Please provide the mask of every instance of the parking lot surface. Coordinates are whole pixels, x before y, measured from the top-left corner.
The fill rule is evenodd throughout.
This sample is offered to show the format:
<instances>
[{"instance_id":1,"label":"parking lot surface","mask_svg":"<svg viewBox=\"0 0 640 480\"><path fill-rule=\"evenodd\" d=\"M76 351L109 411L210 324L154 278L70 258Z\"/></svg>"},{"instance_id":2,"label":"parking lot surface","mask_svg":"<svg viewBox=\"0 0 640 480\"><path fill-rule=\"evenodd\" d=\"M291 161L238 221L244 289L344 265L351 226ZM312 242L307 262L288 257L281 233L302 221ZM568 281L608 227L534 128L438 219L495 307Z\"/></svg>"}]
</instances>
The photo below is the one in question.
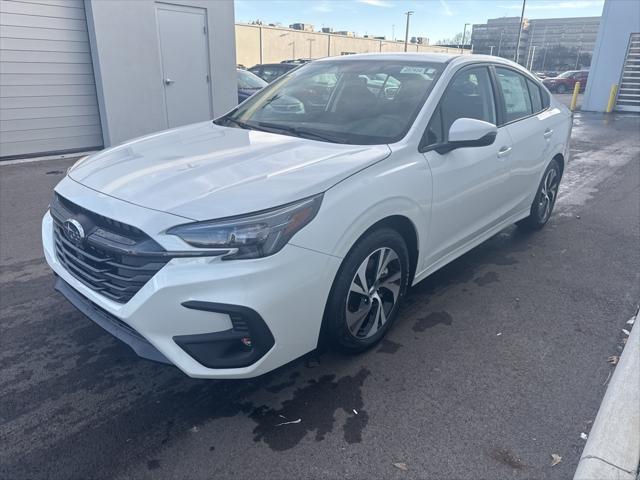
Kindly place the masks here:
<instances>
[{"instance_id":1,"label":"parking lot surface","mask_svg":"<svg viewBox=\"0 0 640 480\"><path fill-rule=\"evenodd\" d=\"M606 358L618 353L625 321L634 313L640 294L640 116L581 114L574 119L573 158L566 169L554 217L543 231L528 235L510 227L413 288L397 322L380 346L358 357L318 351L261 378L245 381L208 381L189 379L175 368L139 359L126 347L79 314L52 289L53 277L42 259L39 223L51 196L51 190L71 162L51 161L0 167L0 279L2 283L0 323L0 477L9 479L194 478L302 478L567 479L574 473L584 443L580 434L589 432L612 369ZM561 455L561 464L551 467L551 454Z\"/></svg>"}]
</instances>

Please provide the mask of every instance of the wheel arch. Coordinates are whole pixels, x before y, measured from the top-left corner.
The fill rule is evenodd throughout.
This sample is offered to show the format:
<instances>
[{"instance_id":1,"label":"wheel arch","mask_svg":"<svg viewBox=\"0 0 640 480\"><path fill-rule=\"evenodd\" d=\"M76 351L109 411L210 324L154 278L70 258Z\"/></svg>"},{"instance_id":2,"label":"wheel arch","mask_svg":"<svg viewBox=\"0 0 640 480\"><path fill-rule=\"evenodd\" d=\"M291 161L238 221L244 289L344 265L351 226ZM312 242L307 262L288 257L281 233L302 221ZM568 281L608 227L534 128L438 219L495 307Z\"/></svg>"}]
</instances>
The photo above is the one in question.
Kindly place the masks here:
<instances>
[{"instance_id":1,"label":"wheel arch","mask_svg":"<svg viewBox=\"0 0 640 480\"><path fill-rule=\"evenodd\" d=\"M409 257L409 264L410 268L409 275L409 285L411 285L416 271L419 257L419 243L417 229L413 222L407 217L403 215L398 214L388 216L376 222L361 234L356 243L361 239L371 232L378 229L387 227L397 231L403 238L407 246Z\"/></svg>"},{"instance_id":2,"label":"wheel arch","mask_svg":"<svg viewBox=\"0 0 640 480\"><path fill-rule=\"evenodd\" d=\"M560 172L562 178L562 174L563 175L565 167L565 159L563 154L561 153L557 153L552 159L558 161L560 168Z\"/></svg>"}]
</instances>

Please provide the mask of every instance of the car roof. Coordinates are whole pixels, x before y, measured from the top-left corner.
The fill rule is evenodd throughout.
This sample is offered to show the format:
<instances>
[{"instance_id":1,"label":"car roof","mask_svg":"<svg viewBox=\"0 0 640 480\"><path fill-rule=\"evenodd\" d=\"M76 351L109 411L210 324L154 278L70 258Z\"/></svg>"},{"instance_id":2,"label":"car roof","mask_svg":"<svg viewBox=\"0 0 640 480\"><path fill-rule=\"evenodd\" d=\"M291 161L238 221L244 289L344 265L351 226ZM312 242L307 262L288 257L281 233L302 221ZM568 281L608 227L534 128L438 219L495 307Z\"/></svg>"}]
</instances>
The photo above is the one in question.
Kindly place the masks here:
<instances>
[{"instance_id":1,"label":"car roof","mask_svg":"<svg viewBox=\"0 0 640 480\"><path fill-rule=\"evenodd\" d=\"M334 61L339 62L343 61L358 60L405 61L416 61L438 63L452 63L456 64L475 63L487 63L502 64L523 69L520 65L510 60L495 56L474 54L427 53L398 52L392 53L368 53L329 57L314 60L314 62Z\"/></svg>"}]
</instances>

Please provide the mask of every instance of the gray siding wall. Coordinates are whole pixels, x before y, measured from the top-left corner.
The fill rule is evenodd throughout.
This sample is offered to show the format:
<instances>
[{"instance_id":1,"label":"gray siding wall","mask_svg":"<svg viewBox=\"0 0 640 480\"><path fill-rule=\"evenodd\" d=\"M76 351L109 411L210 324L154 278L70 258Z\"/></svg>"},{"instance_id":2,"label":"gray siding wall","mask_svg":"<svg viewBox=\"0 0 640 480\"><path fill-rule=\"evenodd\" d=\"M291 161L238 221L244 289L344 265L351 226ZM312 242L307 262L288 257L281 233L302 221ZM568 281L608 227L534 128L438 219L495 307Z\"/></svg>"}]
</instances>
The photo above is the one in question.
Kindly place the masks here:
<instances>
[{"instance_id":1,"label":"gray siding wall","mask_svg":"<svg viewBox=\"0 0 640 480\"><path fill-rule=\"evenodd\" d=\"M0 157L7 157L99 148L103 143L83 0L0 0Z\"/></svg>"}]
</instances>

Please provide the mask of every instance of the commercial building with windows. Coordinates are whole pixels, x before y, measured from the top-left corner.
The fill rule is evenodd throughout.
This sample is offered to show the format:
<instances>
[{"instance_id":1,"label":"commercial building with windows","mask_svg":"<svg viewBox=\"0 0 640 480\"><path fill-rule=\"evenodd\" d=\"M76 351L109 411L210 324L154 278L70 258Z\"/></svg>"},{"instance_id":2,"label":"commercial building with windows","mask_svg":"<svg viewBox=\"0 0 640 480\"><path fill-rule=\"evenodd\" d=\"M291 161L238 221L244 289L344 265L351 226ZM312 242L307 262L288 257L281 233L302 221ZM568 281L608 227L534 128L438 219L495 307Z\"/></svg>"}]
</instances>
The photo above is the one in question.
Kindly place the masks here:
<instances>
[{"instance_id":1,"label":"commercial building with windows","mask_svg":"<svg viewBox=\"0 0 640 480\"><path fill-rule=\"evenodd\" d=\"M576 69L589 67L601 17L576 17L574 18L528 19L523 20L518 62L533 70L563 70ZM514 60L520 21L520 17L506 17L495 19L489 19L486 24L472 25L472 41L474 53L491 54Z\"/></svg>"},{"instance_id":2,"label":"commercial building with windows","mask_svg":"<svg viewBox=\"0 0 640 480\"><path fill-rule=\"evenodd\" d=\"M479 54L487 54L494 55L513 60L514 61L518 35L520 28L520 17L502 17L504 18L489 19L486 24L476 24L472 25L471 43L473 46L473 52ZM522 33L518 59L520 60L525 56L528 25L528 20L524 19L522 25Z\"/></svg>"},{"instance_id":3,"label":"commercial building with windows","mask_svg":"<svg viewBox=\"0 0 640 480\"><path fill-rule=\"evenodd\" d=\"M234 11L232 0L172 0L165 2L150 0L0 0L0 159L89 150L108 146L152 132L212 118L232 108L237 102L235 58Z\"/></svg>"},{"instance_id":4,"label":"commercial building with windows","mask_svg":"<svg viewBox=\"0 0 640 480\"><path fill-rule=\"evenodd\" d=\"M616 111L640 112L640 1L629 1L605 0L602 18L593 55L593 60L582 106L582 110L597 111L605 111L607 106L612 86L617 85L617 93L614 106Z\"/></svg>"}]
</instances>

